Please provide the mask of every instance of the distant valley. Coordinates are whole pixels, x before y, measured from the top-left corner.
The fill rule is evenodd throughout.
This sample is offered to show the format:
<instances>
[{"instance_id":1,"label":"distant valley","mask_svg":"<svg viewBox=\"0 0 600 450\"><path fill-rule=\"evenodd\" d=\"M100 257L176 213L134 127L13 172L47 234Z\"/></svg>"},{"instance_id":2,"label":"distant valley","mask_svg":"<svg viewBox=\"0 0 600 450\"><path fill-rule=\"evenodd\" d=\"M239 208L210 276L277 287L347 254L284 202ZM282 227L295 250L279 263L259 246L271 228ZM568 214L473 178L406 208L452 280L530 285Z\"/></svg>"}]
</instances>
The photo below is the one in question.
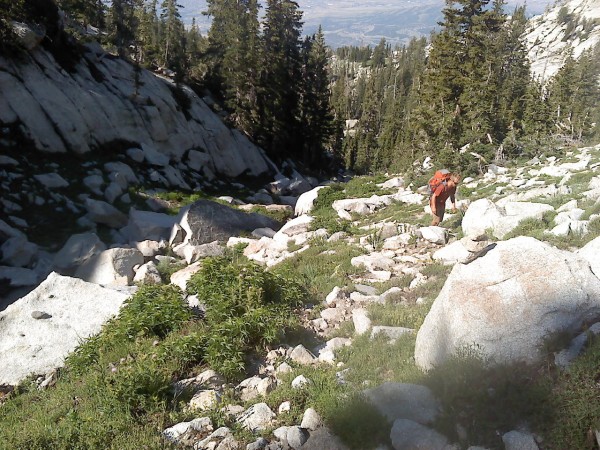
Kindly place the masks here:
<instances>
[{"instance_id":1,"label":"distant valley","mask_svg":"<svg viewBox=\"0 0 600 450\"><path fill-rule=\"evenodd\" d=\"M442 19L443 0L366 0L362 1L348 0L331 0L324 2L316 0L301 0L297 2L303 14L304 26L303 32L308 35L313 34L321 24L324 32L327 44L334 48L346 45L375 45L384 37L389 44L405 44L413 37L427 36L437 26L437 22ZM181 14L184 21L188 26L194 17L202 33L205 35L210 25L210 19L201 13L206 10L206 0L180 0L182 7ZM547 5L556 3L548 0L531 0L527 2L529 16L543 13ZM524 3L519 0L508 0L507 5L507 12L513 11L514 7Z\"/></svg>"}]
</instances>

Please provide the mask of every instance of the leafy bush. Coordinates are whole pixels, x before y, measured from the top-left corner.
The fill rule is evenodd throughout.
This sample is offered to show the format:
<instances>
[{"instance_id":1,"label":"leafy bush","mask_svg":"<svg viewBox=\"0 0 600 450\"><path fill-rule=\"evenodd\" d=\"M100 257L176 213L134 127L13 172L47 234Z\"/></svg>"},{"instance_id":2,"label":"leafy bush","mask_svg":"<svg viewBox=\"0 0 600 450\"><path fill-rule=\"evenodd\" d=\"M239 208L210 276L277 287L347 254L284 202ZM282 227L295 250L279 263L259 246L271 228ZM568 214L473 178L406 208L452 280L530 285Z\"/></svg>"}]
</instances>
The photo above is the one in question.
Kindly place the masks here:
<instances>
[{"instance_id":1,"label":"leafy bush","mask_svg":"<svg viewBox=\"0 0 600 450\"><path fill-rule=\"evenodd\" d=\"M113 332L132 339L139 335L152 336L163 338L172 331L180 327L186 322L192 318L191 310L183 299L180 289L174 285L159 286L145 285L140 288L136 294L126 301L124 306L120 313L118 325Z\"/></svg>"},{"instance_id":2,"label":"leafy bush","mask_svg":"<svg viewBox=\"0 0 600 450\"><path fill-rule=\"evenodd\" d=\"M298 284L285 277L267 271L253 263L234 261L222 257L205 259L201 270L193 276L188 283L188 293L197 295L201 302L207 306L205 320L209 331L206 352L206 359L214 369L228 377L235 377L242 374L244 367L244 354L254 347L273 342L281 331L293 323L292 308L303 300L304 293Z\"/></svg>"},{"instance_id":3,"label":"leafy bush","mask_svg":"<svg viewBox=\"0 0 600 450\"><path fill-rule=\"evenodd\" d=\"M192 318L192 313L186 303L182 300L181 293L178 287L172 285L160 286L144 285L130 298L125 301L118 317L111 320L104 325L102 333L89 338L67 357L65 366L76 374L81 374L90 370L98 364L103 356L113 355L117 360L122 356L127 355L127 342L139 337L153 337L164 338L172 331L180 328ZM120 356L119 352L125 353Z\"/></svg>"}]
</instances>

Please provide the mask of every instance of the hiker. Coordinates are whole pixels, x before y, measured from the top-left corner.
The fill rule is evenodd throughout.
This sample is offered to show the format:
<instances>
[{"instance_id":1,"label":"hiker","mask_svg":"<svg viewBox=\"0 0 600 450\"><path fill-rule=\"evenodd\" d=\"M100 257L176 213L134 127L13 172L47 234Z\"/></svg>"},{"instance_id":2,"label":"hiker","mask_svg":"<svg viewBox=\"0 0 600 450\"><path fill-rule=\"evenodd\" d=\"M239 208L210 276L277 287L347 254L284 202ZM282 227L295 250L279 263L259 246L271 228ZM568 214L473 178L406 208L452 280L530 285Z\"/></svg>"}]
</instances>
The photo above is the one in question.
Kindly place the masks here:
<instances>
[{"instance_id":1,"label":"hiker","mask_svg":"<svg viewBox=\"0 0 600 450\"><path fill-rule=\"evenodd\" d=\"M456 202L455 195L457 186L460 181L460 177L457 173L452 173L446 170L441 170L436 172L436 173L429 183L431 195L430 198L430 205L433 218L431 226L438 226L444 217L446 202L449 197L451 199L454 213L456 210Z\"/></svg>"}]
</instances>

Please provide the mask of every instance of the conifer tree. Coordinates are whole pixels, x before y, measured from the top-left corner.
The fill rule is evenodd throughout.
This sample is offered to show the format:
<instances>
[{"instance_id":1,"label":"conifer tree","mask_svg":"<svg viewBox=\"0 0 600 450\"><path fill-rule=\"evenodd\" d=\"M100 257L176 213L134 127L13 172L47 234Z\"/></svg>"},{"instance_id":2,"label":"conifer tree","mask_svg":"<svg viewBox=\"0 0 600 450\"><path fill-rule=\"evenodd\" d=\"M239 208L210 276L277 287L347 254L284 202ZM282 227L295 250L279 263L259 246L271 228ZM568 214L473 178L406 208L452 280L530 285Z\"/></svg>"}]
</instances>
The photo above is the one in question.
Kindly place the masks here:
<instances>
[{"instance_id":1,"label":"conifer tree","mask_svg":"<svg viewBox=\"0 0 600 450\"><path fill-rule=\"evenodd\" d=\"M299 122L301 64L300 59L300 37L302 26L302 14L296 2L288 0L268 0L263 28L263 48L261 64L260 87L258 106L260 120L258 138L263 147L272 155L281 155L285 153L292 155L301 154L302 149Z\"/></svg>"},{"instance_id":2,"label":"conifer tree","mask_svg":"<svg viewBox=\"0 0 600 450\"><path fill-rule=\"evenodd\" d=\"M111 5L109 19L109 34L111 42L115 45L118 54L122 57L130 56L130 47L134 42L136 38L138 30L138 20L136 16L136 0L113 0Z\"/></svg>"},{"instance_id":3,"label":"conifer tree","mask_svg":"<svg viewBox=\"0 0 600 450\"><path fill-rule=\"evenodd\" d=\"M317 32L312 38L307 37L302 48L303 69L302 74L301 111L300 126L302 130L303 147L302 154L303 160L310 166L316 167L324 155L325 145L333 135L333 117L330 104L329 79L327 65L329 52L320 26Z\"/></svg>"},{"instance_id":4,"label":"conifer tree","mask_svg":"<svg viewBox=\"0 0 600 450\"><path fill-rule=\"evenodd\" d=\"M95 27L102 28L105 26L105 6L102 0L59 0L58 4L68 17L82 23L84 26L91 25Z\"/></svg>"},{"instance_id":5,"label":"conifer tree","mask_svg":"<svg viewBox=\"0 0 600 450\"><path fill-rule=\"evenodd\" d=\"M260 55L258 9L259 10L258 0L209 0L206 14L212 16L212 23L208 35L208 84L218 95L224 99L226 107L232 112L231 119L239 127L252 134L256 117L256 90L258 74L258 59Z\"/></svg>"},{"instance_id":6,"label":"conifer tree","mask_svg":"<svg viewBox=\"0 0 600 450\"><path fill-rule=\"evenodd\" d=\"M177 79L182 79L184 71L186 67L185 56L185 32L179 9L181 6L177 4L177 0L163 0L161 7L161 20L163 32L162 37L162 64L166 67L175 71Z\"/></svg>"}]
</instances>

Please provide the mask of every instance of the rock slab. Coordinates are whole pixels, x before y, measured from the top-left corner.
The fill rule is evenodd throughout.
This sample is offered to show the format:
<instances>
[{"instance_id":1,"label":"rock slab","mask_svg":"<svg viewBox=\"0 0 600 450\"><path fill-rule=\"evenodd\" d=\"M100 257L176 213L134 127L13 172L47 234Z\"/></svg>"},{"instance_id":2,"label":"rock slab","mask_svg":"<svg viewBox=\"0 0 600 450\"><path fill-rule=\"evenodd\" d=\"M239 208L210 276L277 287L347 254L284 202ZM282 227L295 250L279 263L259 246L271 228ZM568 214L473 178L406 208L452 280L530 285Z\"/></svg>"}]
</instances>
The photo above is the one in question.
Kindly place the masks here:
<instances>
[{"instance_id":1,"label":"rock slab","mask_svg":"<svg viewBox=\"0 0 600 450\"><path fill-rule=\"evenodd\" d=\"M65 277L53 272L33 291L11 305L0 314L0 384L16 385L30 374L45 374L63 365L64 358L80 344L83 339L100 331L102 325L111 317L117 314L128 295L74 278ZM41 311L50 317L43 320L35 319L31 314L36 311Z\"/></svg>"}]
</instances>

